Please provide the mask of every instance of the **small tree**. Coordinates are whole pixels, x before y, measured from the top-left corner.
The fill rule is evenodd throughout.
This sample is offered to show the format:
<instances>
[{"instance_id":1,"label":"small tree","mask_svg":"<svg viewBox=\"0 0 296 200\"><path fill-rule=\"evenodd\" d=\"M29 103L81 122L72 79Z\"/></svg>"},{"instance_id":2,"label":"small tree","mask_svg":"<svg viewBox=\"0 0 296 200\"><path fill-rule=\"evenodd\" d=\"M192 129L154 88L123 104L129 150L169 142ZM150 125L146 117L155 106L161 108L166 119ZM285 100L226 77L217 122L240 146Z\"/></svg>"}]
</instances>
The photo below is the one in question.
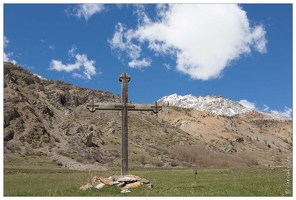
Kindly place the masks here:
<instances>
[{"instance_id":1,"label":"small tree","mask_svg":"<svg viewBox=\"0 0 296 200\"><path fill-rule=\"evenodd\" d=\"M141 164L145 165L146 164L145 160L145 156L141 156L140 160Z\"/></svg>"}]
</instances>

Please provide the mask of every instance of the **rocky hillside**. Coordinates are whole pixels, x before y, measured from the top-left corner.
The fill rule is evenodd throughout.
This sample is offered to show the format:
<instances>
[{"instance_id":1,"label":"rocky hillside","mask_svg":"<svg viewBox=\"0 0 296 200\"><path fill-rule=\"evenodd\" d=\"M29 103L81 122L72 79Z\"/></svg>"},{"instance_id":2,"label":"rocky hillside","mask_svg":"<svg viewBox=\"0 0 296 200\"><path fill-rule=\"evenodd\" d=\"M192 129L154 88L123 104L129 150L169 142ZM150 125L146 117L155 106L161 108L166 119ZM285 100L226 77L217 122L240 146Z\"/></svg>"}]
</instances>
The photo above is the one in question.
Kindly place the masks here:
<instances>
[{"instance_id":1,"label":"rocky hillside","mask_svg":"<svg viewBox=\"0 0 296 200\"><path fill-rule=\"evenodd\" d=\"M58 165L71 169L79 169L106 170L111 166L120 166L121 136L121 111L97 111L91 114L86 108L86 103L93 97L102 102L120 102L120 96L99 90L84 89L61 81L54 81L45 79L10 63L4 62L4 97L3 101L4 111L4 128L3 132L4 148L4 161L9 162L11 154L17 153L23 155L31 154L40 155L49 155ZM168 105L157 115L146 112L130 112L128 117L129 123L129 166L160 167L194 166L203 167L268 165L273 166L285 166L285 158L292 153L292 120L285 120L279 121L265 119L262 114L255 111L233 116L219 116L209 112L200 111L190 108L182 108Z\"/></svg>"}]
</instances>

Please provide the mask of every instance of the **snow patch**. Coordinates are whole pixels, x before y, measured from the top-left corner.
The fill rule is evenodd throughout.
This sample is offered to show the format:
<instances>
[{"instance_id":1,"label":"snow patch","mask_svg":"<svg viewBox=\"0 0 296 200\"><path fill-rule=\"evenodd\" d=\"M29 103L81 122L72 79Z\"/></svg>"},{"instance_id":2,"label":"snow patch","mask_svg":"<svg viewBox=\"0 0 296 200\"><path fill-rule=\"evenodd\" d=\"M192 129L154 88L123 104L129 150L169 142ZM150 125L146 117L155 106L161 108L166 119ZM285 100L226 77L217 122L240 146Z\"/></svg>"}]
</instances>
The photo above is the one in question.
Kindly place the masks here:
<instances>
[{"instance_id":1,"label":"snow patch","mask_svg":"<svg viewBox=\"0 0 296 200\"><path fill-rule=\"evenodd\" d=\"M49 80L37 74L32 74L38 77L43 80Z\"/></svg>"}]
</instances>

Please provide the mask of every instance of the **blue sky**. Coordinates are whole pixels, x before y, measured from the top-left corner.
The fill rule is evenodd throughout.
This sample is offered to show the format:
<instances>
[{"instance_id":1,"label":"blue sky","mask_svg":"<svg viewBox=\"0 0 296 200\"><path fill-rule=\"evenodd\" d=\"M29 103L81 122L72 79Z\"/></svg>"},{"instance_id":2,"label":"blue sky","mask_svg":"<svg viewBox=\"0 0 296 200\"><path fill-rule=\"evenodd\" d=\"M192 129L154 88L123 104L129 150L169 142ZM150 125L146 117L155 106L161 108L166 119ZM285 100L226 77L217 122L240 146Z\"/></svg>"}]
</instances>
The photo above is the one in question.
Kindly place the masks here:
<instances>
[{"instance_id":1,"label":"blue sky","mask_svg":"<svg viewBox=\"0 0 296 200\"><path fill-rule=\"evenodd\" d=\"M191 94L195 96L221 95L234 101L239 101L249 107L262 111L292 115L292 4L157 4L13 4L3 4L3 32L4 60L14 62L27 69L48 79L64 81L84 88L99 89L121 95L121 85L117 78L125 70L131 77L129 84L129 100L141 103L151 103L165 96L175 93L182 95Z\"/></svg>"}]
</instances>

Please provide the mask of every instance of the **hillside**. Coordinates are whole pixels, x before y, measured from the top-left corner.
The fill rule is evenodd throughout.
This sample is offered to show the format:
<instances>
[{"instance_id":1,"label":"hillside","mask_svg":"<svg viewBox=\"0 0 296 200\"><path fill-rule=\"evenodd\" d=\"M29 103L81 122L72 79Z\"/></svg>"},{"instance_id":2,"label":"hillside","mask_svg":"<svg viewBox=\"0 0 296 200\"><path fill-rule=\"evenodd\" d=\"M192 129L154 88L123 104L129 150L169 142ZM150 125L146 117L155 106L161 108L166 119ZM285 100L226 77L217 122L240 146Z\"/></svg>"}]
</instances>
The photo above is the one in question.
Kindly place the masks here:
<instances>
[{"instance_id":1,"label":"hillside","mask_svg":"<svg viewBox=\"0 0 296 200\"><path fill-rule=\"evenodd\" d=\"M59 81L47 80L10 63L4 62L4 97L3 101L4 111L4 161L9 162L15 153L23 155L33 154L50 156L61 167L84 170L89 169L107 170L110 166L120 166L121 136L121 111L97 111L91 114L86 108L86 103L94 97L102 102L120 102L120 96L107 92L82 88ZM164 105L163 110L156 115L148 112L130 112L128 117L129 123L129 166L160 167L174 167L195 166L199 167L242 166L262 165L267 166L286 166L286 157L292 153L292 119L282 120L266 119L263 114L254 111L230 116L219 116L212 113L188 108L182 108L170 105Z\"/></svg>"}]
</instances>

